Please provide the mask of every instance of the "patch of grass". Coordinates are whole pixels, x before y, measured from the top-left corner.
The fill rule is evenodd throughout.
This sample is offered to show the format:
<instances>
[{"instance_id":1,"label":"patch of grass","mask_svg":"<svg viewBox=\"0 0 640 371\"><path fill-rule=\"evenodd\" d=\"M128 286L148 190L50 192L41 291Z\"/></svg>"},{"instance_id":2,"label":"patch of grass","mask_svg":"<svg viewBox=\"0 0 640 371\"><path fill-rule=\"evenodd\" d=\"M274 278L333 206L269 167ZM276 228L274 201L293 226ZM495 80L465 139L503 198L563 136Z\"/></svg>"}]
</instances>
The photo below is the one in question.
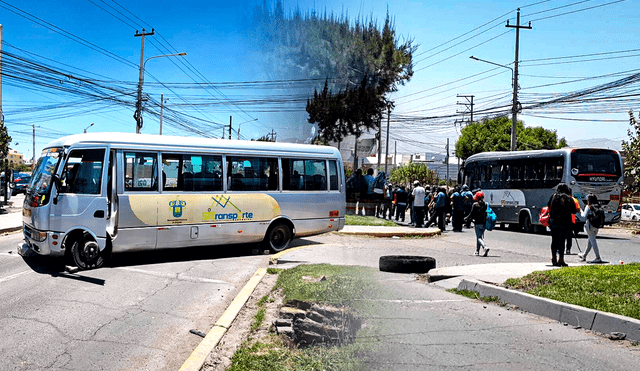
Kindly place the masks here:
<instances>
[{"instance_id":1,"label":"patch of grass","mask_svg":"<svg viewBox=\"0 0 640 371\"><path fill-rule=\"evenodd\" d=\"M277 268L267 268L267 273L270 274L276 274L276 275L283 271L283 269Z\"/></svg>"},{"instance_id":2,"label":"patch of grass","mask_svg":"<svg viewBox=\"0 0 640 371\"><path fill-rule=\"evenodd\" d=\"M270 303L274 301L274 299L269 296L271 295L268 294L266 295L264 295L257 303L258 306L264 306L264 304L268 302Z\"/></svg>"},{"instance_id":3,"label":"patch of grass","mask_svg":"<svg viewBox=\"0 0 640 371\"><path fill-rule=\"evenodd\" d=\"M365 365L362 359L365 354L374 354L376 345L369 342L355 342L348 345L329 347L320 346L305 348L299 348L289 345L279 336L272 334L258 342L249 338L232 357L232 364L228 370L236 371L263 370L272 371L289 370L310 370L361 371L370 369L370 365ZM376 309L372 308L371 302L358 299L380 297L381 291L372 277L374 271L370 268L323 265L301 265L291 269L281 271L274 288L282 288L286 301L296 299L339 306L346 305L352 310L362 313L369 311L375 314ZM372 320L367 328L361 330L362 336L369 338L376 333L375 326ZM260 311L270 299L267 294L258 301L259 310L254 319L254 324L261 315ZM327 280L316 282L303 279L303 275L314 278L325 276Z\"/></svg>"},{"instance_id":4,"label":"patch of grass","mask_svg":"<svg viewBox=\"0 0 640 371\"><path fill-rule=\"evenodd\" d=\"M481 300L482 301L488 303L500 303L500 299L499 298L494 296L488 297L480 296L478 292L466 290L460 290L456 288L451 288L453 289L448 289L447 291L473 299Z\"/></svg>"},{"instance_id":5,"label":"patch of grass","mask_svg":"<svg viewBox=\"0 0 640 371\"><path fill-rule=\"evenodd\" d=\"M510 279L505 282L504 287L524 291L531 294L597 310L621 315L633 318L640 319L640 263L621 265L590 265L552 270L543 272L536 272L518 279Z\"/></svg>"},{"instance_id":6,"label":"patch of grass","mask_svg":"<svg viewBox=\"0 0 640 371\"><path fill-rule=\"evenodd\" d=\"M377 297L380 290L376 290L371 280L364 279L371 274L370 269L361 267L336 266L325 264L317 265L301 265L283 272L279 276L274 288L282 288L285 302L292 300L310 301L340 306L345 305L358 310L362 302L358 299L373 299ZM304 280L302 276L320 277L325 275L326 281L312 282Z\"/></svg>"},{"instance_id":7,"label":"patch of grass","mask_svg":"<svg viewBox=\"0 0 640 371\"><path fill-rule=\"evenodd\" d=\"M394 222L384 219L380 219L375 217L369 216L349 215L345 215L345 225L350 225L373 226L398 226Z\"/></svg>"},{"instance_id":8,"label":"patch of grass","mask_svg":"<svg viewBox=\"0 0 640 371\"><path fill-rule=\"evenodd\" d=\"M251 331L254 331L258 329L262 324L264 320L266 314L266 310L264 307L260 307L254 316L254 318L253 322L251 326Z\"/></svg>"}]
</instances>

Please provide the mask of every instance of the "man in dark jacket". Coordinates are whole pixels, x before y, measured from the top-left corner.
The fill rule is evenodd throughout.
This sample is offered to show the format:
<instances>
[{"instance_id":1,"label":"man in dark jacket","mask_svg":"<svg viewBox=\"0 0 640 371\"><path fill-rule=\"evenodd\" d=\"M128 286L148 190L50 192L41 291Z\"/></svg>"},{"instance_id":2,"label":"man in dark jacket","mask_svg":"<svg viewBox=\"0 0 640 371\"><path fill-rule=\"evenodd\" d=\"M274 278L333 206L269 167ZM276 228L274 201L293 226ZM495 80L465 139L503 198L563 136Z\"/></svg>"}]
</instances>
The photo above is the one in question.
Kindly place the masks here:
<instances>
[{"instance_id":1,"label":"man in dark jacket","mask_svg":"<svg viewBox=\"0 0 640 371\"><path fill-rule=\"evenodd\" d=\"M561 183L556 187L556 192L550 199L548 203L550 219L549 224L552 236L551 246L552 256L552 265L563 267L569 266L564 262L565 242L567 232L572 226L572 215L576 213L576 206L571 196L571 190L566 184Z\"/></svg>"}]
</instances>

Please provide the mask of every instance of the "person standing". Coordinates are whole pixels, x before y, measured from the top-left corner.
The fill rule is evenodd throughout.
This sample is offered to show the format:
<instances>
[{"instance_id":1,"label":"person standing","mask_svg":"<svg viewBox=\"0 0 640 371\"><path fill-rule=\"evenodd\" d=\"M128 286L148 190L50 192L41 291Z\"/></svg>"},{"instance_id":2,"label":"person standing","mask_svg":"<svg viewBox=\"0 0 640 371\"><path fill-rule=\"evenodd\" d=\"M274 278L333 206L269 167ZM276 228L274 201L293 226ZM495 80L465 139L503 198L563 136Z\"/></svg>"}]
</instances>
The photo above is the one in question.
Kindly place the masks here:
<instances>
[{"instance_id":1,"label":"person standing","mask_svg":"<svg viewBox=\"0 0 640 371\"><path fill-rule=\"evenodd\" d=\"M373 176L374 172L373 168L369 168L366 175L364 177L367 186L363 204L364 204L364 216L375 216L375 210L374 195L373 191L375 179Z\"/></svg>"},{"instance_id":2,"label":"person standing","mask_svg":"<svg viewBox=\"0 0 640 371\"><path fill-rule=\"evenodd\" d=\"M464 199L464 205L463 207L464 215L468 215L470 212L472 207L473 201L473 194L470 190L468 185L464 184L462 187L462 192L461 194ZM465 222L466 228L470 228L470 225L471 221Z\"/></svg>"},{"instance_id":3,"label":"person standing","mask_svg":"<svg viewBox=\"0 0 640 371\"><path fill-rule=\"evenodd\" d=\"M552 259L552 265L563 267L569 266L564 262L565 242L568 229L572 227L572 222L571 215L576 213L576 207L571 195L571 190L566 184L560 183L557 187L555 192L549 200L548 205L550 218L549 223L549 227L551 230L552 239L551 243Z\"/></svg>"},{"instance_id":4,"label":"person standing","mask_svg":"<svg viewBox=\"0 0 640 371\"><path fill-rule=\"evenodd\" d=\"M454 232L461 232L462 230L464 215L464 199L461 194L461 190L459 186L456 186L451 196L452 208L452 224Z\"/></svg>"},{"instance_id":5,"label":"person standing","mask_svg":"<svg viewBox=\"0 0 640 371\"><path fill-rule=\"evenodd\" d=\"M565 255L567 255L571 254L572 240L573 242L574 236L574 232L576 224L577 219L576 214L571 214L572 220L572 224L568 231L567 230L566 243L566 248ZM576 213L580 213L581 211L578 199L572 196L572 198L575 204L576 208Z\"/></svg>"},{"instance_id":6,"label":"person standing","mask_svg":"<svg viewBox=\"0 0 640 371\"><path fill-rule=\"evenodd\" d=\"M415 223L416 228L420 228L423 226L424 218L424 210L426 193L424 188L423 188L418 180L414 181L414 188L412 192L413 198L414 199L413 204Z\"/></svg>"},{"instance_id":7,"label":"person standing","mask_svg":"<svg viewBox=\"0 0 640 371\"><path fill-rule=\"evenodd\" d=\"M490 249L487 248L484 240L485 224L486 222L487 206L484 200L484 192L480 190L474 196L475 201L472 205L470 212L465 218L465 222L474 222L476 238L476 250L474 254L476 256L480 256L480 250L483 249L483 256L487 256Z\"/></svg>"},{"instance_id":8,"label":"person standing","mask_svg":"<svg viewBox=\"0 0 640 371\"><path fill-rule=\"evenodd\" d=\"M400 218L403 223L405 221L405 217L407 204L408 194L405 190L404 186L400 186L400 187L396 194L396 213L395 220L398 222Z\"/></svg>"},{"instance_id":9,"label":"person standing","mask_svg":"<svg viewBox=\"0 0 640 371\"><path fill-rule=\"evenodd\" d=\"M585 224L588 237L588 244L586 249L584 253L577 255L581 261L585 261L589 252L592 247L596 258L588 263L603 263L600 256L596 237L599 231L591 222L589 216L595 216L595 212L596 208L600 207L597 197L593 193L588 196L588 203L581 215L584 218L586 218L586 224Z\"/></svg>"}]
</instances>

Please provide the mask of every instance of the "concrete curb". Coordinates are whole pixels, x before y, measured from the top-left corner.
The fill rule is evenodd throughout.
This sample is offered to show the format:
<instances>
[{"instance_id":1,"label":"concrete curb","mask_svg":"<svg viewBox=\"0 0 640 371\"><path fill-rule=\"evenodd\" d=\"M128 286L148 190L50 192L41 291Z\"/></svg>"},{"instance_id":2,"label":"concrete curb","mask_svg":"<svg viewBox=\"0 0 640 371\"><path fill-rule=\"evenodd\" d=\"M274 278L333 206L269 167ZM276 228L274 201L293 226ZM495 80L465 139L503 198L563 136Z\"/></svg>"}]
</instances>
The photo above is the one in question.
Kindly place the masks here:
<instances>
[{"instance_id":1,"label":"concrete curb","mask_svg":"<svg viewBox=\"0 0 640 371\"><path fill-rule=\"evenodd\" d=\"M410 237L421 236L428 237L442 234L440 230L434 231L423 231L418 230L414 231L408 231L404 232L394 231L345 231L333 232L338 235L357 236L385 237Z\"/></svg>"},{"instance_id":2,"label":"concrete curb","mask_svg":"<svg viewBox=\"0 0 640 371\"><path fill-rule=\"evenodd\" d=\"M564 323L590 330L599 333L610 334L614 332L626 333L626 340L640 341L640 320L590 309L545 298L540 297L514 290L508 289L471 279L462 278L458 286L458 290L465 290L477 292L480 296L489 297L497 297L502 301L516 306L528 312L549 318Z\"/></svg>"},{"instance_id":3,"label":"concrete curb","mask_svg":"<svg viewBox=\"0 0 640 371\"><path fill-rule=\"evenodd\" d=\"M253 276L234 299L212 328L184 363L179 370L182 371L197 371L201 369L207 357L219 342L226 332L255 289L266 273L266 268L259 268Z\"/></svg>"}]
</instances>

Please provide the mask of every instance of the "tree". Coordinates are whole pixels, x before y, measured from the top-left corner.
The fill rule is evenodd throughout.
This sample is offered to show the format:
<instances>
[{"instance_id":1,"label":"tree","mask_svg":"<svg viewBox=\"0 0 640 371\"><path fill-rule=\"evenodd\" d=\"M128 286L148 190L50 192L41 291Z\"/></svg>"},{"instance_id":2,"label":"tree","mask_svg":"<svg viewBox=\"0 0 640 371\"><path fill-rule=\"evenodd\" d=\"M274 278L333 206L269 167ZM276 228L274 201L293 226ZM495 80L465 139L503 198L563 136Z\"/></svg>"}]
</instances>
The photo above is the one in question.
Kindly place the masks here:
<instances>
[{"instance_id":1,"label":"tree","mask_svg":"<svg viewBox=\"0 0 640 371\"><path fill-rule=\"evenodd\" d=\"M9 149L9 145L12 139L8 134L6 127L4 124L4 122L0 116L0 159L4 159L3 160L8 158Z\"/></svg>"},{"instance_id":2,"label":"tree","mask_svg":"<svg viewBox=\"0 0 640 371\"><path fill-rule=\"evenodd\" d=\"M413 183L413 181L418 180L424 185L435 184L439 184L439 179L437 174L435 171L428 169L426 164L409 163L398 168L391 170L389 178L390 182L397 184L405 184L409 185Z\"/></svg>"},{"instance_id":3,"label":"tree","mask_svg":"<svg viewBox=\"0 0 640 371\"><path fill-rule=\"evenodd\" d=\"M631 184L626 184L625 189L631 191L631 193L636 193L640 191L640 115L638 120L635 118L632 110L630 110L629 115L630 119L628 124L632 127L627 130L629 141L622 141L622 149L626 156L624 166L624 176L632 179Z\"/></svg>"},{"instance_id":4,"label":"tree","mask_svg":"<svg viewBox=\"0 0 640 371\"><path fill-rule=\"evenodd\" d=\"M506 116L489 119L485 119L479 122L473 122L461 130L461 135L456 145L456 156L462 159L465 159L476 153L495 151L508 151L510 148L510 140L512 124L511 120ZM556 132L545 129L541 127L524 127L523 123L518 120L516 131L516 150L555 149L567 146L566 140L562 138L558 141Z\"/></svg>"}]
</instances>

